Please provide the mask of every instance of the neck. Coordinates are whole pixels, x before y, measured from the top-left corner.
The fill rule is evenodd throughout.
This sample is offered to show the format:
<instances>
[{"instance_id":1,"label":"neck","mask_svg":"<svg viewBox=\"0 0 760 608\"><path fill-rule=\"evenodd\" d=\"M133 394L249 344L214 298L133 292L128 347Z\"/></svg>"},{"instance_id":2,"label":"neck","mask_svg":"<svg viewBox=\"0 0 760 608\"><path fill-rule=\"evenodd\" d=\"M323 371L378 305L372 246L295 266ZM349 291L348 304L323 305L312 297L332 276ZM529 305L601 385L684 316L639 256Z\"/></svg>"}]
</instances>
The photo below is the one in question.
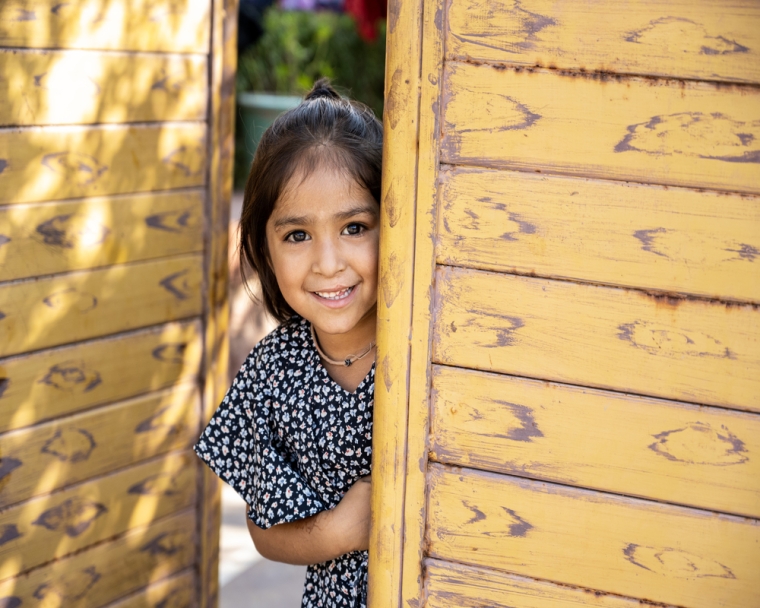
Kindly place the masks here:
<instances>
[{"instance_id":1,"label":"neck","mask_svg":"<svg viewBox=\"0 0 760 608\"><path fill-rule=\"evenodd\" d=\"M375 339L376 325L374 309L350 331L343 334L333 334L327 333L314 326L315 334L322 352L331 359L340 361L352 356L362 354Z\"/></svg>"}]
</instances>

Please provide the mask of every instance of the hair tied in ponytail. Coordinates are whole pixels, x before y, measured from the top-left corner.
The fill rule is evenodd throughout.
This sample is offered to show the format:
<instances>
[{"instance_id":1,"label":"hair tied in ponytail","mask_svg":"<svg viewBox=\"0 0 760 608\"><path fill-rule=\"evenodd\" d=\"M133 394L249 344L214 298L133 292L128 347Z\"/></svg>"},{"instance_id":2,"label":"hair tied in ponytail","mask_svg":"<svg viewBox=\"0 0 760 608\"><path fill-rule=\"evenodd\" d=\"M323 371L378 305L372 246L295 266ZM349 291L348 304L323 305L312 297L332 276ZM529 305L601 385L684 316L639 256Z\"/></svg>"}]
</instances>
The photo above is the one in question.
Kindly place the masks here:
<instances>
[{"instance_id":1,"label":"hair tied in ponytail","mask_svg":"<svg viewBox=\"0 0 760 608\"><path fill-rule=\"evenodd\" d=\"M306 101L323 98L327 98L337 100L341 100L340 96L331 85L329 79L323 77L316 81L310 91L306 95L304 99Z\"/></svg>"}]
</instances>

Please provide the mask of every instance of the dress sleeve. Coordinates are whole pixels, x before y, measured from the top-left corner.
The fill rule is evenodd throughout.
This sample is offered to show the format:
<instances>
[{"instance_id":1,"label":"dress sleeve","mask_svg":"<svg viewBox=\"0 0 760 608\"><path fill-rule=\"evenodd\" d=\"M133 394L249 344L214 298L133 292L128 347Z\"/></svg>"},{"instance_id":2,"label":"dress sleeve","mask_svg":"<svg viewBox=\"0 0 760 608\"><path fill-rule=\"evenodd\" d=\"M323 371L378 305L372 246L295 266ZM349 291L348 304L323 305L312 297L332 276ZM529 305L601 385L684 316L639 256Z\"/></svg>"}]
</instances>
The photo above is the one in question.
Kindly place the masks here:
<instances>
[{"instance_id":1,"label":"dress sleeve","mask_svg":"<svg viewBox=\"0 0 760 608\"><path fill-rule=\"evenodd\" d=\"M273 433L273 421L271 417L271 393L265 389L267 373L259 369L259 358L255 349L241 368L222 402L194 447L195 452L220 478L231 486L249 505L248 517L260 528L267 529L276 524L300 520L325 510L327 506L305 480L297 468L297 461L278 440L277 432Z\"/></svg>"}]
</instances>

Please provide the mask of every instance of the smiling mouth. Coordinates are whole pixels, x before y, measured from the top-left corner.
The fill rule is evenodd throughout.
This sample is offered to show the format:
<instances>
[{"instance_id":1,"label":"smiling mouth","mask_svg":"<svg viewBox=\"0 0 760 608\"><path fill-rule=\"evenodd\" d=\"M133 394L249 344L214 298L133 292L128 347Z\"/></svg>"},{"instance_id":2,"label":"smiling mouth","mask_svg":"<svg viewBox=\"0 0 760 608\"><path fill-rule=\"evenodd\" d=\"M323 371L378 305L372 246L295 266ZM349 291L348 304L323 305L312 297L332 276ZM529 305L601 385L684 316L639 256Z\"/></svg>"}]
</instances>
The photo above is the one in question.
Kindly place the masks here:
<instances>
[{"instance_id":1,"label":"smiling mouth","mask_svg":"<svg viewBox=\"0 0 760 608\"><path fill-rule=\"evenodd\" d=\"M345 298L349 296L353 290L354 290L355 286L351 286L337 291L318 291L312 292L316 295L324 299L331 300L340 300Z\"/></svg>"}]
</instances>

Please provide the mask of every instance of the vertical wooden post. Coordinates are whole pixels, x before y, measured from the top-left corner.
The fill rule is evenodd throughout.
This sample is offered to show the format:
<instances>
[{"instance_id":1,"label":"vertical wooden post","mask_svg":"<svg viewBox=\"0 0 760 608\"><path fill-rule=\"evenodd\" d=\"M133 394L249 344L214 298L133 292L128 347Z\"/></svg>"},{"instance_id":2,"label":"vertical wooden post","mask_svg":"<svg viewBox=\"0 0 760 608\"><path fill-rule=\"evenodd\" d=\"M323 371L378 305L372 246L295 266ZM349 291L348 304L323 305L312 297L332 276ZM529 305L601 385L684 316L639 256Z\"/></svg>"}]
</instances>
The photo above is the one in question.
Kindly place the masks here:
<instances>
[{"instance_id":1,"label":"vertical wooden post","mask_svg":"<svg viewBox=\"0 0 760 608\"><path fill-rule=\"evenodd\" d=\"M213 0L210 68L209 139L209 163L206 235L204 320L203 410L201 420L205 425L226 391L228 362L228 270L227 266L229 209L231 197L234 150L234 123L237 28L237 0ZM221 515L220 493L221 483L207 467L200 467L199 480L199 607L214 608L218 603L219 531Z\"/></svg>"}]
</instances>

